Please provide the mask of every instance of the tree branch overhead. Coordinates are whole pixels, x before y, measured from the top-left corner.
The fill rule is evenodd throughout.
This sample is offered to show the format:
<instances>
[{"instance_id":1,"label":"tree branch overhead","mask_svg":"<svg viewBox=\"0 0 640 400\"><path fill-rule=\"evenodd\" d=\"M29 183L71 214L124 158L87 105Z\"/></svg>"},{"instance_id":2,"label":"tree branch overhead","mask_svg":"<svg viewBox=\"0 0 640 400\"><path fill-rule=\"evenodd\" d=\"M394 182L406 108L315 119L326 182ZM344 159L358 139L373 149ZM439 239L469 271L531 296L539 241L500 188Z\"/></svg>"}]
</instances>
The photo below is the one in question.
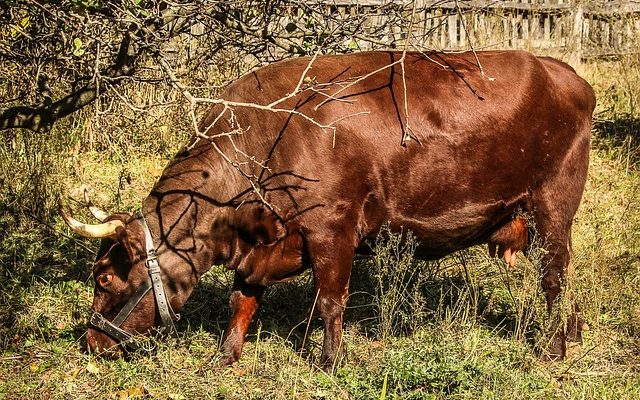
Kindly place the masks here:
<instances>
[{"instance_id":1,"label":"tree branch overhead","mask_svg":"<svg viewBox=\"0 0 640 400\"><path fill-rule=\"evenodd\" d=\"M196 43L199 61L215 59L218 54L233 50L238 60L254 60L254 66L294 55L310 55L317 53L353 51L355 41L368 41L374 46L394 47L393 40L385 40L386 26L396 24L403 19L403 8L397 4L381 5L378 11L385 13L388 23L384 26L363 28L363 15L343 15L327 13L324 5L300 1L251 1L217 2L194 0L178 2L159 1L138 3L111 1L98 3L78 1L51 4L32 0L17 0L8 7L9 12L0 18L7 28L0 29L0 60L22 70L20 82L12 82L15 87L27 88L27 92L38 93L38 98L28 95L20 103L10 102L0 110L0 130L19 128L40 132L46 132L59 120L89 105L125 79L134 81L141 78L140 66L162 73L167 70L158 64L158 56L169 51L180 52ZM38 101L45 95L35 83L41 72L53 78L44 103ZM175 71L191 70L192 56L169 59Z\"/></svg>"}]
</instances>

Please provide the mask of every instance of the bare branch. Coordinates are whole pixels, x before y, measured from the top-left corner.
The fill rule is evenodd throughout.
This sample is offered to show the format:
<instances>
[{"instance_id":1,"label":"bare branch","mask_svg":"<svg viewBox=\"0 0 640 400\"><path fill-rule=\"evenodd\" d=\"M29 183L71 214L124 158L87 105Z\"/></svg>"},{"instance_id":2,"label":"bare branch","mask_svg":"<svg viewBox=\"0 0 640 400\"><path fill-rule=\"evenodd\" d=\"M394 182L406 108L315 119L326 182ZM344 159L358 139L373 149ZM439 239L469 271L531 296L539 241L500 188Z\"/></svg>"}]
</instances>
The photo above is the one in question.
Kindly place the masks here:
<instances>
[{"instance_id":1,"label":"bare branch","mask_svg":"<svg viewBox=\"0 0 640 400\"><path fill-rule=\"evenodd\" d=\"M0 109L0 130L15 128L23 128L38 132L48 131L54 122L90 104L97 98L99 91L105 87L103 83L96 80L87 84L80 89L52 103L33 106L17 106ZM138 55L131 42L131 38L125 35L121 43L118 55L114 65L105 70L102 75L114 82L132 74L134 70L134 65Z\"/></svg>"}]
</instances>

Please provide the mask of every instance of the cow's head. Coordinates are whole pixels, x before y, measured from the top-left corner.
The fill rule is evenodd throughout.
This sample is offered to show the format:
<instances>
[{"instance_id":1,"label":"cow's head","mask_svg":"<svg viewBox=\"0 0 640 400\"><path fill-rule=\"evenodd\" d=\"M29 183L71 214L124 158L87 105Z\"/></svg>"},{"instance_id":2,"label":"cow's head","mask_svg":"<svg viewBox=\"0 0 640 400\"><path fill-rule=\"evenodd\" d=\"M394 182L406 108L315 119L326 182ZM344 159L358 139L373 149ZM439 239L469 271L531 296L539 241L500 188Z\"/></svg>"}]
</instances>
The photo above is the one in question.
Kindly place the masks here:
<instances>
[{"instance_id":1,"label":"cow's head","mask_svg":"<svg viewBox=\"0 0 640 400\"><path fill-rule=\"evenodd\" d=\"M89 204L90 209L96 218L101 220L101 224L85 224L75 219L61 209L61 213L66 223L78 234L88 238L101 239L101 245L93 269L93 276L95 283L91 317L86 337L88 350L103 353L110 356L118 356L122 354L122 338L109 329L99 329L100 321L95 318L103 317L102 321L113 321L132 298L141 297L139 301L118 327L126 333L132 335L150 333L154 325L156 310L153 289L143 294L138 289L150 281L148 269L146 262L147 257L143 224L140 219L126 213L115 214L109 216Z\"/></svg>"}]
</instances>

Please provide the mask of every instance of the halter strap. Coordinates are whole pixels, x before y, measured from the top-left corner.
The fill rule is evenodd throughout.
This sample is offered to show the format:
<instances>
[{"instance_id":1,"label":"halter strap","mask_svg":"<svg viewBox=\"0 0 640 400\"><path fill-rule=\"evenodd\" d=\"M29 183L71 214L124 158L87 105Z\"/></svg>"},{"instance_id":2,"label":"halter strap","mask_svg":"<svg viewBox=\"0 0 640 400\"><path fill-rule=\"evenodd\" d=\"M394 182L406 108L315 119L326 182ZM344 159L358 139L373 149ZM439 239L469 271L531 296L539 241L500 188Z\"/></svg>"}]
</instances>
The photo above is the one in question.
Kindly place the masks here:
<instances>
[{"instance_id":1,"label":"halter strap","mask_svg":"<svg viewBox=\"0 0 640 400\"><path fill-rule=\"evenodd\" d=\"M153 243L153 239L145 218L140 210L135 214L135 218L141 221L145 237L145 244L147 256L146 263L153 287L157 308L160 315L163 326L168 334L173 337L177 337L177 331L173 321L179 319L179 316L175 314L170 304L167 299L160 273L160 267L158 262L157 253Z\"/></svg>"}]
</instances>

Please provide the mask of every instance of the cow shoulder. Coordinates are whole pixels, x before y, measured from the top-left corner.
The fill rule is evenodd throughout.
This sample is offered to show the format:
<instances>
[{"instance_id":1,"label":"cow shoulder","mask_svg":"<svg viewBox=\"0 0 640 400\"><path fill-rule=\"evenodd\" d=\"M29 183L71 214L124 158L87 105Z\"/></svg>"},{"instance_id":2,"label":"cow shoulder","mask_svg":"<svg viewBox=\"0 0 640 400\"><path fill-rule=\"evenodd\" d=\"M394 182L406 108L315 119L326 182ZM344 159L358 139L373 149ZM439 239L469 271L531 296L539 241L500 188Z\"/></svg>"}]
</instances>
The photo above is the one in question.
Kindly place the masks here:
<instances>
[{"instance_id":1,"label":"cow shoulder","mask_svg":"<svg viewBox=\"0 0 640 400\"><path fill-rule=\"evenodd\" d=\"M297 226L291 223L285 225L274 213L265 207L253 206L242 206L231 219L232 227L241 243L242 253L237 264L236 271L245 278L247 283L265 285L286 280L296 275L302 271L303 245L304 240Z\"/></svg>"}]
</instances>

